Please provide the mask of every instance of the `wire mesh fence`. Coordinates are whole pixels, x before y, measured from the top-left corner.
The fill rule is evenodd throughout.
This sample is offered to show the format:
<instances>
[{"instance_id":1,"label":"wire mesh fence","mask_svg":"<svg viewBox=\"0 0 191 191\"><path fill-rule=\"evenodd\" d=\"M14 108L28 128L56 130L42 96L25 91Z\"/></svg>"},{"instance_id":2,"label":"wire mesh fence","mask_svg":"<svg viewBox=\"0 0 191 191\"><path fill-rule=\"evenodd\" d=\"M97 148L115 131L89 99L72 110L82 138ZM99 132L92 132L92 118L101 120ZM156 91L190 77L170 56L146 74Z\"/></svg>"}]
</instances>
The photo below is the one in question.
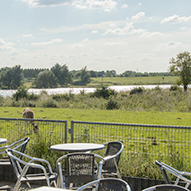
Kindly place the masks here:
<instances>
[{"instance_id":1,"label":"wire mesh fence","mask_svg":"<svg viewBox=\"0 0 191 191\"><path fill-rule=\"evenodd\" d=\"M0 118L0 136L1 138L5 138L9 141L5 144L1 144L1 146L5 145L9 145L12 143L25 137L30 137L30 140L27 146L26 153L32 156L40 158L50 159L49 161L53 163L55 163L56 159L63 153L57 153L53 151L50 150L50 146L56 144L62 143L66 143L67 141L67 121L61 120L47 120L29 119L7 118Z\"/></svg>"},{"instance_id":2,"label":"wire mesh fence","mask_svg":"<svg viewBox=\"0 0 191 191\"><path fill-rule=\"evenodd\" d=\"M147 164L149 161L153 163L156 159L171 164L179 169L185 167L191 171L191 139L190 141L191 133L191 127L179 126L170 126L154 125L132 124L110 123L87 122L77 121L71 121L71 142L85 142L102 143L115 140L123 142L124 146L124 149L122 153L122 157L124 162L128 162L137 160L141 158L143 165L145 161Z\"/></svg>"}]
</instances>

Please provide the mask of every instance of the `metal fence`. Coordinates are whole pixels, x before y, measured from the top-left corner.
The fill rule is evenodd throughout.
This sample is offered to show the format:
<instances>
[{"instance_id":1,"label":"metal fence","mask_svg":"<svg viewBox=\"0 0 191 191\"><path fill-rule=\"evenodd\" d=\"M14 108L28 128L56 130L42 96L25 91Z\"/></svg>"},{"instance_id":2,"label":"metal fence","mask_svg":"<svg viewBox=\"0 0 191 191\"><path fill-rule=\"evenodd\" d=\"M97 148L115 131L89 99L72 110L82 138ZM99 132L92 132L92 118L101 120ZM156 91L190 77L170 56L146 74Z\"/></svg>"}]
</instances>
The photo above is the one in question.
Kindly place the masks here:
<instances>
[{"instance_id":1,"label":"metal fence","mask_svg":"<svg viewBox=\"0 0 191 191\"><path fill-rule=\"evenodd\" d=\"M43 142L44 144L53 145L51 144L62 143L67 142L67 121L63 120L47 120L29 119L9 118L0 118L0 137L2 137L7 138L8 142L7 144L9 144L15 142L15 141L25 137L30 137L29 145Z\"/></svg>"},{"instance_id":2,"label":"metal fence","mask_svg":"<svg viewBox=\"0 0 191 191\"><path fill-rule=\"evenodd\" d=\"M169 164L175 163L182 164L186 165L186 167L191 169L191 138L191 127L179 126L148 125L138 124L131 124L111 123L89 122L75 121L71 121L71 142L87 142L102 143L115 140L122 141L124 145L124 150L122 154L123 157L128 158L132 157L132 156L145 158L151 161L158 160L165 161Z\"/></svg>"}]
</instances>

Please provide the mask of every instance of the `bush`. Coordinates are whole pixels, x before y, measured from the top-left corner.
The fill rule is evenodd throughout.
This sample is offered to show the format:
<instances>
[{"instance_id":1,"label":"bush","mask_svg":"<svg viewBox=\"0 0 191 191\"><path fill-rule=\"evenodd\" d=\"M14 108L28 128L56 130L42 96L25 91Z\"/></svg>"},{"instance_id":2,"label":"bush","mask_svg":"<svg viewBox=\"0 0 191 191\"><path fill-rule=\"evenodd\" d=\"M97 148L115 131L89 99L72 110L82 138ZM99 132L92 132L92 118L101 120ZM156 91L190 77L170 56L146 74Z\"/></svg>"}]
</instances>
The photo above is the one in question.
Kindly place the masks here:
<instances>
[{"instance_id":1,"label":"bush","mask_svg":"<svg viewBox=\"0 0 191 191\"><path fill-rule=\"evenodd\" d=\"M174 85L170 87L169 91L181 91L181 88L179 86L175 85Z\"/></svg>"},{"instance_id":2,"label":"bush","mask_svg":"<svg viewBox=\"0 0 191 191\"><path fill-rule=\"evenodd\" d=\"M17 101L20 99L24 98L28 98L28 89L24 86L19 86L15 94L13 94L13 98Z\"/></svg>"},{"instance_id":3,"label":"bush","mask_svg":"<svg viewBox=\"0 0 191 191\"><path fill-rule=\"evenodd\" d=\"M115 109L119 109L119 107L118 102L113 99L115 98L110 97L107 103L106 104L106 109L109 110Z\"/></svg>"},{"instance_id":4,"label":"bush","mask_svg":"<svg viewBox=\"0 0 191 191\"><path fill-rule=\"evenodd\" d=\"M99 98L102 97L105 99L106 99L110 98L108 97L112 95L117 95L117 92L114 90L108 89L108 88L104 86L100 86L102 87L96 89L96 90L92 95Z\"/></svg>"},{"instance_id":5,"label":"bush","mask_svg":"<svg viewBox=\"0 0 191 191\"><path fill-rule=\"evenodd\" d=\"M135 88L130 91L130 95L136 94L140 94L143 93L144 89L140 87L136 88Z\"/></svg>"}]
</instances>

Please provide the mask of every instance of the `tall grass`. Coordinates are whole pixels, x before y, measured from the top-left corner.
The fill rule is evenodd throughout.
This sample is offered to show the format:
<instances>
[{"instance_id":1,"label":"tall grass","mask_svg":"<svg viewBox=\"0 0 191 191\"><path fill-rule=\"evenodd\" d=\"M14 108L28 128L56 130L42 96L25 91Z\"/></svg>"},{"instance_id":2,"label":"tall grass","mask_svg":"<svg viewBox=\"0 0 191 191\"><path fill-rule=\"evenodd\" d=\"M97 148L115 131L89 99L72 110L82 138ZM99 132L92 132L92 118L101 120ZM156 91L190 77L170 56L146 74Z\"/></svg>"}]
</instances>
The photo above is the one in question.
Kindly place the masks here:
<instances>
[{"instance_id":1,"label":"tall grass","mask_svg":"<svg viewBox=\"0 0 191 191\"><path fill-rule=\"evenodd\" d=\"M75 95L71 93L67 94L52 95L44 94L39 95L38 99L34 99L22 98L17 101L13 98L0 98L0 106L17 107L42 107L59 108L82 109L89 109L114 110L137 111L149 111L172 112L191 112L191 102L190 89L186 92L179 88L161 89L158 87L154 89L148 89L138 88L130 91L117 93L112 90L112 93L110 90L106 89L102 91L99 90L94 93L88 93L86 94L82 92L81 94Z\"/></svg>"}]
</instances>

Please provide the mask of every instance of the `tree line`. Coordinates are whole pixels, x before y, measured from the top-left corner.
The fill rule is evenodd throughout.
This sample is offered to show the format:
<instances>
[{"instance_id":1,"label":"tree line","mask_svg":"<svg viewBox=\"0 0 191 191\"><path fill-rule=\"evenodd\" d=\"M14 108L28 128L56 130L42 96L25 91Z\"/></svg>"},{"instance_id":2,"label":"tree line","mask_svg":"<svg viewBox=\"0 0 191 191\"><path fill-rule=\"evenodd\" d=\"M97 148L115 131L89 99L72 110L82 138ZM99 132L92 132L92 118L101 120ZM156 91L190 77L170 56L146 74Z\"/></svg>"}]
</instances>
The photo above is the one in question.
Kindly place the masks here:
<instances>
[{"instance_id":1,"label":"tree line","mask_svg":"<svg viewBox=\"0 0 191 191\"><path fill-rule=\"evenodd\" d=\"M23 79L33 79L33 84L32 82L33 87L38 88L55 88L59 86L64 87L68 86L68 84L77 85L85 85L91 82L91 78L104 77L135 77L158 76L165 76L178 75L180 80L176 83L179 85L183 84L185 92L187 90L187 86L191 83L191 57L189 52L184 52L178 54L176 59L172 58L170 62L171 65L168 72L150 72L152 73L146 72L142 73L129 70L126 71L121 74L117 74L115 70L99 71L87 70L87 67L85 67L80 70L74 70L70 71L66 65L61 65L57 63L52 67L50 69L46 68L42 69L22 69L20 65L17 65L13 67L5 67L0 69L0 89L16 89L23 84Z\"/></svg>"}]
</instances>

